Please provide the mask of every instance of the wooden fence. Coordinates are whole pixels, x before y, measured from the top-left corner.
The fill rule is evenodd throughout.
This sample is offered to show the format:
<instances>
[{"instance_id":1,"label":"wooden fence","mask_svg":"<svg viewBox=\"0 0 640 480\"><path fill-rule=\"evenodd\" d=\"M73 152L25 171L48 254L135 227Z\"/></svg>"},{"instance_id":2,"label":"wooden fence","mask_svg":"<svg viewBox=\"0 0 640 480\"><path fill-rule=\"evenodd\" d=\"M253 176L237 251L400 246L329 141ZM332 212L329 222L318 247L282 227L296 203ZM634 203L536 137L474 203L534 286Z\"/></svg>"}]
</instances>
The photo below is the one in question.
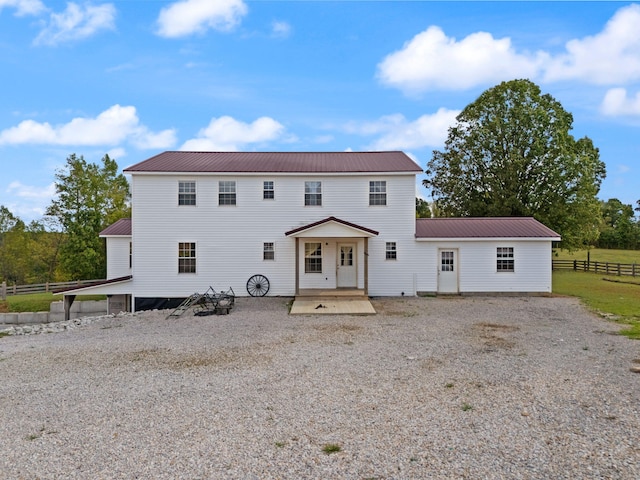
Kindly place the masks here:
<instances>
[{"instance_id":1,"label":"wooden fence","mask_svg":"<svg viewBox=\"0 0 640 480\"><path fill-rule=\"evenodd\" d=\"M25 285L7 285L5 281L0 284L0 299L6 300L6 296L37 293L44 293L56 291L67 288L83 286L85 285L94 284L104 280L77 280L77 281L49 283Z\"/></svg>"},{"instance_id":2,"label":"wooden fence","mask_svg":"<svg viewBox=\"0 0 640 480\"><path fill-rule=\"evenodd\" d=\"M595 273L622 276L640 276L640 265L636 264L626 264L610 262L597 262L585 260L554 260L552 262L552 268L555 270L569 270L591 272Z\"/></svg>"}]
</instances>

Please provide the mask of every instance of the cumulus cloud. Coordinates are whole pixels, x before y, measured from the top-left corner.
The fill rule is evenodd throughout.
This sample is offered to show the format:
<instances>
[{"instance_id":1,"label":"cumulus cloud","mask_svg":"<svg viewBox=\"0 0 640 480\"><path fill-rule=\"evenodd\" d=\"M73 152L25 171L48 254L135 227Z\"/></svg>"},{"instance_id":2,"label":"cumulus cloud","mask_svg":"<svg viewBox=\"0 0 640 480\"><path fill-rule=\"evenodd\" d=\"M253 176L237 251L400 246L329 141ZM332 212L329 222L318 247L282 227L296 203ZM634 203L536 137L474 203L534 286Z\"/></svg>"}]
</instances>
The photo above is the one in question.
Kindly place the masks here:
<instances>
[{"instance_id":1,"label":"cumulus cloud","mask_svg":"<svg viewBox=\"0 0 640 480\"><path fill-rule=\"evenodd\" d=\"M383 84L398 88L408 94L417 93L432 89L462 90L481 84L500 81L508 78L536 76L546 55L539 53L534 55L516 52L509 38L495 39L491 34L484 32L474 33L459 41L446 35L438 26L432 26L406 43L401 50L391 53L378 66L378 77Z\"/></svg>"},{"instance_id":2,"label":"cumulus cloud","mask_svg":"<svg viewBox=\"0 0 640 480\"><path fill-rule=\"evenodd\" d=\"M234 28L248 11L246 4L241 0L182 0L162 9L158 18L158 34L163 37L174 38L186 36L196 33L203 33L209 29L221 31L227 31Z\"/></svg>"},{"instance_id":3,"label":"cumulus cloud","mask_svg":"<svg viewBox=\"0 0 640 480\"><path fill-rule=\"evenodd\" d=\"M64 12L60 13L51 13L49 22L36 38L33 44L40 45L48 45L53 46L61 43L88 38L101 31L115 29L115 22L116 10L113 4L92 5L88 5L81 6L71 1Z\"/></svg>"},{"instance_id":4,"label":"cumulus cloud","mask_svg":"<svg viewBox=\"0 0 640 480\"><path fill-rule=\"evenodd\" d=\"M623 88L615 88L607 91L602 103L601 108L602 113L609 116L640 116L640 91L636 93L635 97L631 96L627 97L627 90Z\"/></svg>"},{"instance_id":5,"label":"cumulus cloud","mask_svg":"<svg viewBox=\"0 0 640 480\"><path fill-rule=\"evenodd\" d=\"M269 117L261 117L250 123L245 123L228 116L213 118L207 127L199 131L196 138L188 140L182 145L181 150L190 151L238 151L245 145L276 140L282 137L285 129L283 125Z\"/></svg>"},{"instance_id":6,"label":"cumulus cloud","mask_svg":"<svg viewBox=\"0 0 640 480\"><path fill-rule=\"evenodd\" d=\"M55 184L52 183L44 187L39 187L26 185L19 181L12 181L7 188L7 192L13 196L28 199L33 199L35 200L52 198L56 192Z\"/></svg>"},{"instance_id":7,"label":"cumulus cloud","mask_svg":"<svg viewBox=\"0 0 640 480\"><path fill-rule=\"evenodd\" d=\"M291 25L286 22L282 21L274 21L271 26L272 30L272 36L276 38L286 38L290 36L291 32Z\"/></svg>"},{"instance_id":8,"label":"cumulus cloud","mask_svg":"<svg viewBox=\"0 0 640 480\"><path fill-rule=\"evenodd\" d=\"M426 114L413 121L408 121L401 113L382 117L378 121L359 124L348 124L346 130L351 133L369 136L380 136L368 147L372 150L400 150L417 149L427 147L438 147L443 145L446 139L449 127L455 123L455 118L461 111L442 108L433 114Z\"/></svg>"},{"instance_id":9,"label":"cumulus cloud","mask_svg":"<svg viewBox=\"0 0 640 480\"><path fill-rule=\"evenodd\" d=\"M47 9L40 0L0 0L0 11L4 8L12 8L16 10L15 15L18 16L33 15L37 15L41 13Z\"/></svg>"},{"instance_id":10,"label":"cumulus cloud","mask_svg":"<svg viewBox=\"0 0 640 480\"><path fill-rule=\"evenodd\" d=\"M614 85L640 80L640 5L634 4L619 9L598 34L568 41L563 51L557 54L540 50L535 53L517 50L509 37L497 39L487 32L475 32L460 40L447 36L438 26L431 26L408 41L401 49L386 56L377 66L377 76L381 83L399 89L409 95L436 89L447 90L462 90L516 78L530 78L548 82L574 80L597 85Z\"/></svg>"},{"instance_id":11,"label":"cumulus cloud","mask_svg":"<svg viewBox=\"0 0 640 480\"><path fill-rule=\"evenodd\" d=\"M566 45L566 53L552 59L546 69L544 80L551 81L577 79L590 83L603 85L610 84L619 84L640 79L640 5L635 4L620 8L607 23L602 31L595 35L569 41Z\"/></svg>"},{"instance_id":12,"label":"cumulus cloud","mask_svg":"<svg viewBox=\"0 0 640 480\"><path fill-rule=\"evenodd\" d=\"M47 122L42 123L31 120L26 120L13 127L0 131L0 144L39 144L62 145L83 145L92 146L115 145L128 141L132 143L139 148L168 148L175 144L175 131L167 130L157 133L152 132L145 126L140 123L135 107L114 105L94 118L77 117L65 124L53 126Z\"/></svg>"}]
</instances>

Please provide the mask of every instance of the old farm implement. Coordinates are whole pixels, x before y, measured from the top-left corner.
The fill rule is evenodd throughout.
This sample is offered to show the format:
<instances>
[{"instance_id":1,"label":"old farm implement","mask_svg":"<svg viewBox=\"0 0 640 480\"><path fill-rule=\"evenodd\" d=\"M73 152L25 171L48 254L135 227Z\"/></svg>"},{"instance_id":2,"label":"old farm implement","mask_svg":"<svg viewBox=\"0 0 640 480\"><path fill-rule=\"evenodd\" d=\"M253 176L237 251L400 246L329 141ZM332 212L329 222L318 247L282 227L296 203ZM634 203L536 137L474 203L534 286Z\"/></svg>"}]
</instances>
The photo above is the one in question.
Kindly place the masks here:
<instances>
[{"instance_id":1,"label":"old farm implement","mask_svg":"<svg viewBox=\"0 0 640 480\"><path fill-rule=\"evenodd\" d=\"M192 308L195 316L202 316L228 314L235 304L235 293L231 287L226 291L217 292L211 286L204 294L195 293L187 298L175 309L166 318L179 317Z\"/></svg>"}]
</instances>

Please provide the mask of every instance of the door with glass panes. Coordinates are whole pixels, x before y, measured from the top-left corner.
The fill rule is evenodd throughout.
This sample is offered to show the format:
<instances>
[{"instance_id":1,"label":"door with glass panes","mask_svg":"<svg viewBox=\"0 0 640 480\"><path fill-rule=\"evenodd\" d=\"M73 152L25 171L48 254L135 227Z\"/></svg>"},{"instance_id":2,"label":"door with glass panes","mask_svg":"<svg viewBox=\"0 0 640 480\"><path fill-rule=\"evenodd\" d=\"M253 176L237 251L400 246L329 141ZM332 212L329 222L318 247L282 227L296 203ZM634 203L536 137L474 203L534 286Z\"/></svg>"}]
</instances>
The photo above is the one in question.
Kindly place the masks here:
<instances>
[{"instance_id":1,"label":"door with glass panes","mask_svg":"<svg viewBox=\"0 0 640 480\"><path fill-rule=\"evenodd\" d=\"M457 249L439 249L438 254L438 293L458 293L458 272L459 268L458 261L458 253Z\"/></svg>"}]
</instances>

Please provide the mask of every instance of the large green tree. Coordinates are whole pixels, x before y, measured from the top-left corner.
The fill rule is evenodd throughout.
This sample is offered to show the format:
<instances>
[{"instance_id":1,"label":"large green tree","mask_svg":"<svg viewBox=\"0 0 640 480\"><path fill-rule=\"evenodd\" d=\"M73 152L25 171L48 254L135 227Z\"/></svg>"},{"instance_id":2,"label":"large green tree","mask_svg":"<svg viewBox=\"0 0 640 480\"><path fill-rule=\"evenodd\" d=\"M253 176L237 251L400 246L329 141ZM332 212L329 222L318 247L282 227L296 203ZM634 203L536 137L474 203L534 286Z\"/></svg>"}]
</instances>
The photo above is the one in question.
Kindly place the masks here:
<instances>
[{"instance_id":1,"label":"large green tree","mask_svg":"<svg viewBox=\"0 0 640 480\"><path fill-rule=\"evenodd\" d=\"M67 159L65 168L56 172L56 196L47 210L47 215L55 218L65 234L65 240L60 247L60 264L65 276L71 279L83 279L104 278L106 271L106 259L104 241L99 238L99 232L119 218L129 216L130 212L129 201L129 185L124 175L118 173L118 164L106 154L102 159L100 165L87 162L83 157L72 154Z\"/></svg>"},{"instance_id":2,"label":"large green tree","mask_svg":"<svg viewBox=\"0 0 640 480\"><path fill-rule=\"evenodd\" d=\"M600 220L600 205L596 195L605 176L605 166L591 140L587 137L577 140L569 133L572 128L573 117L550 94L542 94L540 88L530 80L515 80L502 83L486 91L458 115L456 124L450 128L443 152L435 150L427 166L425 185L430 190L440 216L533 216L562 235L564 248L576 248L591 244L597 239Z\"/></svg>"}]
</instances>

